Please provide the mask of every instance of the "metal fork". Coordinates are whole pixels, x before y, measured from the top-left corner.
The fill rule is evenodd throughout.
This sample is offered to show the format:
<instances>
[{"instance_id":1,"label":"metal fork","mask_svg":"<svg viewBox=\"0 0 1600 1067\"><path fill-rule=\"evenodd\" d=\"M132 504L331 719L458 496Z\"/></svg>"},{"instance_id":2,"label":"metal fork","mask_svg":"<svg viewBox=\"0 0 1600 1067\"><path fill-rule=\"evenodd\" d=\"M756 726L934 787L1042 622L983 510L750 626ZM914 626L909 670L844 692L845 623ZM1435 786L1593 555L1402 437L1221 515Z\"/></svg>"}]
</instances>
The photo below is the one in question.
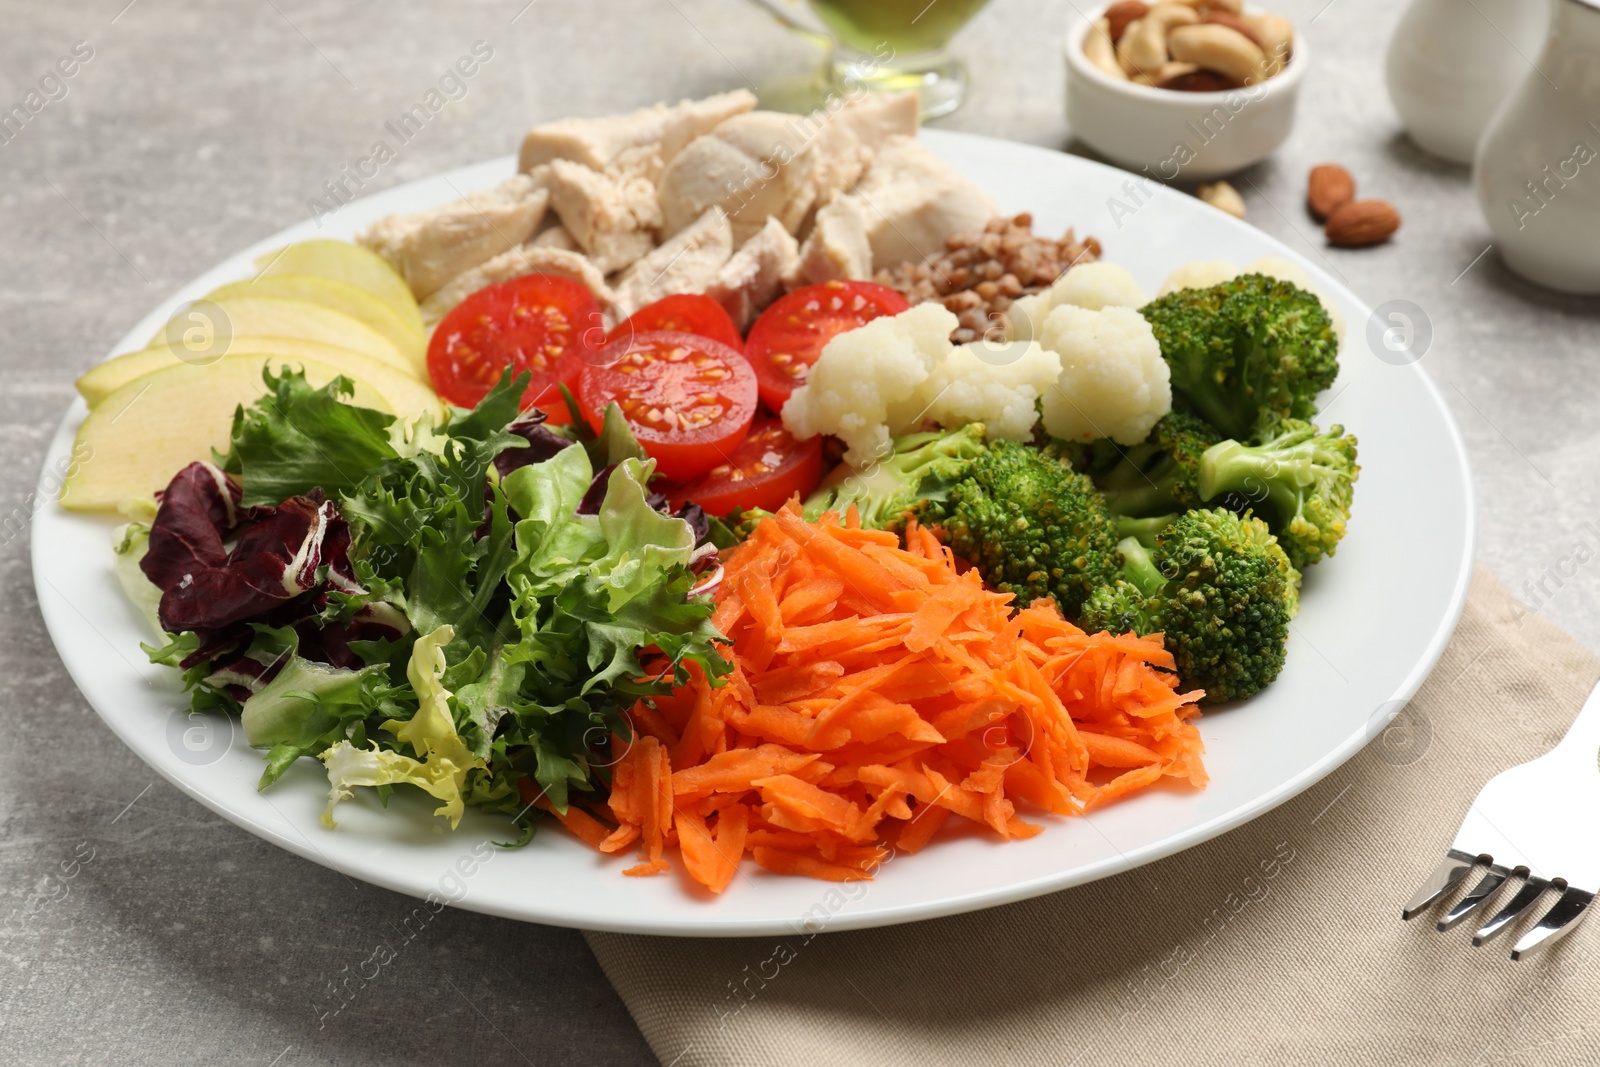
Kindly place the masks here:
<instances>
[{"instance_id":1,"label":"metal fork","mask_svg":"<svg viewBox=\"0 0 1600 1067\"><path fill-rule=\"evenodd\" d=\"M1510 955L1517 961L1557 941L1578 926L1600 888L1600 843L1592 839L1594 820L1600 813L1600 688L1598 684L1562 740L1547 754L1507 770L1490 780L1475 799L1446 857L1404 906L1401 919L1409 920L1451 892L1476 868L1484 871L1479 881L1437 921L1437 930L1446 931L1479 912L1509 880L1521 882L1512 898L1474 933L1473 944L1480 947L1515 924L1549 888L1561 893L1549 911L1517 941Z\"/></svg>"}]
</instances>

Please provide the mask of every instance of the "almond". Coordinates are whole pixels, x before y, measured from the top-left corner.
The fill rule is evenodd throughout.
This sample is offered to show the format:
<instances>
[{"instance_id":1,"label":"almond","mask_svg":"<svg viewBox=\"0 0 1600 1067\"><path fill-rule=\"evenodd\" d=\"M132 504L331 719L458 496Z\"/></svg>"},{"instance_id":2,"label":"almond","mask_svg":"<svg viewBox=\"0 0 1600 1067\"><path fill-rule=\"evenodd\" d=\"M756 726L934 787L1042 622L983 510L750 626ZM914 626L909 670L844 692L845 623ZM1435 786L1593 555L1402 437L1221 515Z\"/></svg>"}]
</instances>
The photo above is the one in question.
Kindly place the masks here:
<instances>
[{"instance_id":1,"label":"almond","mask_svg":"<svg viewBox=\"0 0 1600 1067\"><path fill-rule=\"evenodd\" d=\"M1355 180L1346 169L1336 164L1322 164L1313 168L1309 174L1307 201L1310 212L1319 221L1325 220L1339 208L1355 198Z\"/></svg>"},{"instance_id":2,"label":"almond","mask_svg":"<svg viewBox=\"0 0 1600 1067\"><path fill-rule=\"evenodd\" d=\"M1109 21L1110 36L1113 43L1118 42L1129 24L1144 17L1149 12L1149 5L1138 0L1120 0L1106 9L1102 16Z\"/></svg>"},{"instance_id":3,"label":"almond","mask_svg":"<svg viewBox=\"0 0 1600 1067\"><path fill-rule=\"evenodd\" d=\"M1209 9L1201 16L1201 22L1222 25L1232 29L1248 38L1265 52L1267 47L1254 27L1241 16L1225 11L1214 9Z\"/></svg>"},{"instance_id":4,"label":"almond","mask_svg":"<svg viewBox=\"0 0 1600 1067\"><path fill-rule=\"evenodd\" d=\"M1325 236L1329 243L1341 247L1364 247L1382 243L1399 229L1401 221L1398 211L1386 201L1372 199L1347 202L1332 212L1325 223Z\"/></svg>"}]
</instances>

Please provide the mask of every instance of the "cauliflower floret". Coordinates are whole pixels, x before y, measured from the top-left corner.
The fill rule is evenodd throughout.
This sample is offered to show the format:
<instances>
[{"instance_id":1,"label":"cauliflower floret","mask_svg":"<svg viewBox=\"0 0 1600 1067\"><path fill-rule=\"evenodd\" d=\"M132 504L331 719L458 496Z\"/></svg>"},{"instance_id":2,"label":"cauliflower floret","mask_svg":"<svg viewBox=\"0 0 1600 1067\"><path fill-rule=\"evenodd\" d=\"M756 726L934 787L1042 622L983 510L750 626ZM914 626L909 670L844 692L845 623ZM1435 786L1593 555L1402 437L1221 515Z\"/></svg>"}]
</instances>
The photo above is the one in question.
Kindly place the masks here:
<instances>
[{"instance_id":1,"label":"cauliflower floret","mask_svg":"<svg viewBox=\"0 0 1600 1067\"><path fill-rule=\"evenodd\" d=\"M1039 330L1034 325L1041 327L1052 308L1050 289L1038 293L1021 297L1014 301L1006 311L1008 319L1007 339L1013 342L1026 342L1035 340Z\"/></svg>"},{"instance_id":2,"label":"cauliflower floret","mask_svg":"<svg viewBox=\"0 0 1600 1067\"><path fill-rule=\"evenodd\" d=\"M1136 308L1143 306L1148 300L1135 278L1125 267L1109 262L1093 262L1077 266L1063 274L1050 288L1056 305L1069 304L1093 310L1114 306Z\"/></svg>"},{"instance_id":3,"label":"cauliflower floret","mask_svg":"<svg viewBox=\"0 0 1600 1067\"><path fill-rule=\"evenodd\" d=\"M1260 258L1237 273L1257 273L1289 282L1307 291L1314 291L1310 277L1306 271L1296 263L1281 257L1270 256Z\"/></svg>"},{"instance_id":4,"label":"cauliflower floret","mask_svg":"<svg viewBox=\"0 0 1600 1067\"><path fill-rule=\"evenodd\" d=\"M928 404L923 386L951 350L950 335L959 325L957 317L937 302L929 300L895 316L884 316L830 339L808 374L807 384L795 390L781 411L784 425L798 440L829 433L842 439L848 447L845 459L857 468L867 465L876 455L887 454L893 437L915 429Z\"/></svg>"},{"instance_id":5,"label":"cauliflower floret","mask_svg":"<svg viewBox=\"0 0 1600 1067\"><path fill-rule=\"evenodd\" d=\"M1037 401L1056 382L1061 372L1060 357L1035 342L975 343L957 346L934 371L922 389L930 397L926 416L949 429L976 422L984 424L988 439L1003 438L1020 442L1030 439L1038 418Z\"/></svg>"},{"instance_id":6,"label":"cauliflower floret","mask_svg":"<svg viewBox=\"0 0 1600 1067\"><path fill-rule=\"evenodd\" d=\"M1016 300L1008 311L1009 322L1008 339L1020 341L1037 340L1045 320L1054 308L1068 304L1094 310L1112 306L1135 308L1143 306L1148 300L1132 274L1120 265L1106 262L1092 262L1073 267L1065 272L1046 291Z\"/></svg>"},{"instance_id":7,"label":"cauliflower floret","mask_svg":"<svg viewBox=\"0 0 1600 1067\"><path fill-rule=\"evenodd\" d=\"M1241 273L1236 265L1226 260L1210 260L1186 262L1168 275L1159 288L1157 296L1161 297L1182 289L1196 289L1207 288L1229 280Z\"/></svg>"},{"instance_id":8,"label":"cauliflower floret","mask_svg":"<svg viewBox=\"0 0 1600 1067\"><path fill-rule=\"evenodd\" d=\"M1136 310L1114 306L1095 311L1068 305L1054 309L1044 322L1042 344L1059 355L1063 370L1055 386L1044 391L1042 413L1045 430L1057 438L1084 441L1105 437L1128 447L1143 441L1157 421L1171 409L1170 372L1149 324Z\"/></svg>"}]
</instances>

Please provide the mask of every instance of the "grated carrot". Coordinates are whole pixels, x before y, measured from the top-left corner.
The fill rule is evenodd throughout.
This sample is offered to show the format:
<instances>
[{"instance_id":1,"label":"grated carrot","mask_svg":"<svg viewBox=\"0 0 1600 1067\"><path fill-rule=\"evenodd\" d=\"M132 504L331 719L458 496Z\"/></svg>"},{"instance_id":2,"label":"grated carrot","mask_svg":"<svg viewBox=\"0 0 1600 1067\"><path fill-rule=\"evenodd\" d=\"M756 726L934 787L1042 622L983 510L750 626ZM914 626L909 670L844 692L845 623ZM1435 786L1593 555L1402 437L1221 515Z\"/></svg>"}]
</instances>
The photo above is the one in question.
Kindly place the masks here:
<instances>
[{"instance_id":1,"label":"grated carrot","mask_svg":"<svg viewBox=\"0 0 1600 1067\"><path fill-rule=\"evenodd\" d=\"M807 523L792 504L759 525L746 542L725 555L713 621L728 638L732 674L714 685L698 673L671 695L634 708L632 744L617 739L609 805L615 828L573 809L558 817L577 837L608 853L637 843L646 860L624 872L635 876L669 870L664 851L675 842L690 878L717 894L730 886L745 856L767 871L838 881L867 880L893 849L909 853L925 848L954 818L978 825L1002 840L1032 837L1043 828L1021 817L1018 808L1063 816L1093 810L1166 780L1204 787L1203 747L1192 721L1201 692L1182 693L1160 636L1087 634L1063 618L1048 600L1014 611L1010 596L990 590L926 529L911 523L903 537L861 528L854 512Z\"/></svg>"}]
</instances>

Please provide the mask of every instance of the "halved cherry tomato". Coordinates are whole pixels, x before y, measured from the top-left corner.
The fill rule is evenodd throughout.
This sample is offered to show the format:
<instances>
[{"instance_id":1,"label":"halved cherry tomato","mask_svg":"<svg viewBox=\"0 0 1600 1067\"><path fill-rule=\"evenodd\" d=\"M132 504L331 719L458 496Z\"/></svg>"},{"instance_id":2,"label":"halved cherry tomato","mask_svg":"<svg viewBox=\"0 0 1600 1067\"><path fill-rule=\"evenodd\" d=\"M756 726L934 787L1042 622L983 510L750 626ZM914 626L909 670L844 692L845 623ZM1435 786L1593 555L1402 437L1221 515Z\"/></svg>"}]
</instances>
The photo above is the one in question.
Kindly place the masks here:
<instances>
[{"instance_id":1,"label":"halved cherry tomato","mask_svg":"<svg viewBox=\"0 0 1600 1067\"><path fill-rule=\"evenodd\" d=\"M581 410L597 432L602 428L605 409L616 401L640 444L657 462L657 470L670 481L685 482L703 475L728 457L747 434L758 402L755 373L740 352L716 341L686 333L654 332L620 338L583 367L576 393Z\"/></svg>"},{"instance_id":2,"label":"halved cherry tomato","mask_svg":"<svg viewBox=\"0 0 1600 1067\"><path fill-rule=\"evenodd\" d=\"M639 310L611 331L607 341L613 341L643 333L664 331L690 333L723 343L738 351L743 351L743 338L725 308L712 297L702 294L677 294L666 297Z\"/></svg>"},{"instance_id":3,"label":"halved cherry tomato","mask_svg":"<svg viewBox=\"0 0 1600 1067\"><path fill-rule=\"evenodd\" d=\"M827 341L838 334L858 327L877 317L897 314L911 306L902 294L887 287L863 281L832 281L795 289L768 307L752 326L744 349L757 374L761 400L777 415L793 390L805 384L810 367L815 363Z\"/></svg>"},{"instance_id":4,"label":"halved cherry tomato","mask_svg":"<svg viewBox=\"0 0 1600 1067\"><path fill-rule=\"evenodd\" d=\"M563 382L572 388L582 367L600 346L585 340L602 321L600 305L587 287L574 280L556 275L532 274L489 286L468 296L441 320L428 347L427 368L435 389L450 403L465 407L475 406L495 385L508 365L517 372L530 371L533 377L522 399L522 407L539 407L554 425L571 421L557 387Z\"/></svg>"},{"instance_id":5,"label":"halved cherry tomato","mask_svg":"<svg viewBox=\"0 0 1600 1067\"><path fill-rule=\"evenodd\" d=\"M760 508L774 512L797 493L803 498L811 493L821 480L822 440L820 436L797 442L778 419L766 418L752 426L746 437L725 461L712 468L704 477L688 485L666 487L664 491L675 508L692 501L713 515L724 516L738 508Z\"/></svg>"}]
</instances>

